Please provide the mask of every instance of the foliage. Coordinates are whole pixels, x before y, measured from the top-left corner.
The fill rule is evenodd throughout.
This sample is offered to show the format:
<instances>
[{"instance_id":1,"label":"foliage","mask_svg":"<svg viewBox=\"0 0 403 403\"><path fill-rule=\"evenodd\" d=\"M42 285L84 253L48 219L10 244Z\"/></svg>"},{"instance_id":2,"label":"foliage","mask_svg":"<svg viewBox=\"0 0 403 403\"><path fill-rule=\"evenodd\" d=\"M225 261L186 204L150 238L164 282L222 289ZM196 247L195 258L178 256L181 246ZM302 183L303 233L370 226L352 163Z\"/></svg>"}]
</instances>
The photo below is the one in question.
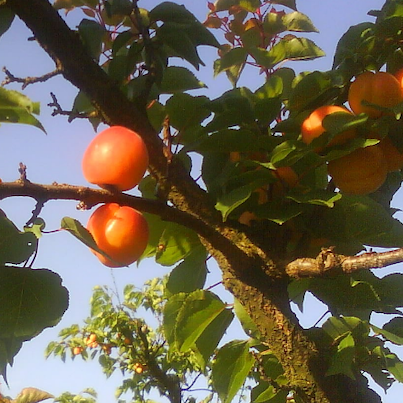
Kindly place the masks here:
<instances>
[{"instance_id":1,"label":"foliage","mask_svg":"<svg viewBox=\"0 0 403 403\"><path fill-rule=\"evenodd\" d=\"M174 403L196 399L192 394L196 384L203 383L206 403L215 397L226 403L249 393L253 402L303 401L305 390L287 373L286 360L271 344L276 337L265 334L258 311L267 308L263 302L253 312L251 295L228 305L206 285L208 255L214 255L224 273L223 283L235 294L232 276L243 283L245 290L260 286L264 299L268 294L283 307L294 301L302 310L305 293L310 292L329 308L327 321L304 332L296 324L294 328L320 348L324 376L358 381L365 372L386 391L394 381L403 382L403 364L389 344L403 345L401 314L403 303L402 273L378 278L370 269L310 278L285 278L284 267L295 259L316 257L324 245L344 255L355 255L366 247L401 248L403 237L403 224L395 218L391 202L403 179L400 171L390 172L380 189L368 194L349 194L336 188L326 169L329 163L362 148L375 146L388 136L400 152L403 145L401 138L403 102L382 110L382 116L376 119L364 114L336 114L323 118L324 133L307 145L301 139L301 125L314 109L324 105L345 105L351 80L367 70L385 70L393 74L402 68L401 28L403 21L403 3L399 0L387 0L381 10L372 12L375 20L351 27L338 42L332 70L295 73L286 63L322 57L324 52L304 34L318 32L310 18L298 11L295 1L221 0L207 4L210 12L202 24L185 7L169 1L161 2L151 10L139 9L136 1L56 0L54 9L69 12L78 7L85 15L75 31L91 62L98 64L108 79L144 115L149 130L153 129L160 135L146 141L150 155L150 173L139 185L150 230L150 241L141 259L152 258L160 265L173 267L167 279L151 281L143 291L127 284L122 302L106 288L96 288L91 303L91 313L82 326L76 324L61 331L60 340L48 345L47 355L98 360L107 377L119 369L124 378L117 397L129 393L131 400L145 402L154 390ZM0 223L0 368L3 376L23 343L59 321L68 305L68 295L58 275L49 270L32 268L44 227L39 199L32 218L21 232L1 210ZM36 116L40 106L19 92L0 89L0 121L29 124L44 130ZM213 100L208 97L197 75L204 62L200 55L200 46L214 47L219 55L212 67L215 75L225 73L232 87ZM80 88L69 118L86 116L95 127L111 118L103 114L98 102ZM194 153L201 161L201 177L208 203L195 197L193 206L185 197L198 185L189 177ZM103 254L82 224L66 216L60 225L84 244ZM226 342L222 339L235 315L245 331L245 339ZM11 0L0 7L0 34L6 31L13 19ZM263 273L252 272L256 267L233 270L241 256L251 263L266 259ZM243 75L261 73L261 85L257 88L238 87ZM65 394L55 401L93 401L92 393L87 396ZM374 311L390 316L382 329L371 323ZM181 220L158 213L155 205L182 212ZM343 143L331 142L348 129L357 136ZM121 194L105 191L98 197L114 197L122 204L129 203ZM281 168L290 168L297 179L292 181L281 173ZM30 185L22 166L20 184ZM90 207L100 201L88 198L83 207ZM153 315L152 323L145 323L144 313Z\"/></svg>"}]
</instances>

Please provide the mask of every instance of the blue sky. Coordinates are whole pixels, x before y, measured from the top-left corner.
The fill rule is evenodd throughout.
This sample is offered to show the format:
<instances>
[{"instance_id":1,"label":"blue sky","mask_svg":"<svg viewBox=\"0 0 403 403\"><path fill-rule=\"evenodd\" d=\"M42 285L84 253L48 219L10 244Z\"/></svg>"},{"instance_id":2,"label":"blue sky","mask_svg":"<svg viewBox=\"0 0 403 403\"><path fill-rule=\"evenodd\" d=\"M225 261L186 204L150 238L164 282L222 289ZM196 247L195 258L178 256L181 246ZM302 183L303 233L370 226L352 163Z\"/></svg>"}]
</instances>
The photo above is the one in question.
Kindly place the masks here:
<instances>
[{"instance_id":1,"label":"blue sky","mask_svg":"<svg viewBox=\"0 0 403 403\"><path fill-rule=\"evenodd\" d=\"M132 283L139 287L149 278L166 274L168 270L149 261L143 262L138 268L135 264L129 268L112 271L101 265L88 249L66 233L60 232L42 237L40 244L40 250L34 266L48 268L60 274L66 287L70 290L70 306L60 324L54 328L46 330L31 342L25 344L20 353L16 356L14 366L8 370L9 389L5 384L1 385L1 393L15 397L22 388L30 386L45 390L55 395L68 391L76 394L88 386L98 390L100 403L110 403L114 398L114 393L119 378L114 376L106 381L97 362L84 362L80 359L63 363L56 359L44 360L44 349L50 341L56 339L59 330L74 323L80 323L89 313L89 300L94 286L107 284L111 286L116 282L118 288L122 289L125 284ZM34 182L48 184L54 182L87 185L81 173L81 159L83 152L94 135L91 124L78 120L68 123L64 117L51 117L51 109L46 106L51 100L49 93L54 92L62 106L69 110L77 90L61 78L57 77L43 84L28 87L25 92L32 100L41 102L42 110L40 119L47 131L47 135L32 127L19 125L1 125L0 130L0 145L2 152L0 163L0 176L3 181L12 181L18 178L18 165L20 161L28 166L28 179ZM383 5L383 0L296 0L300 11L308 14L321 33L309 36L329 55L321 60L290 64L288 66L301 70L328 70L331 66L333 53L338 39L351 25L367 20L366 12L370 9L378 9ZM0 53L3 57L2 63L16 76L30 76L41 75L54 69L53 61L33 42L26 39L31 34L20 21L16 21L11 30L0 39ZM86 223L90 213L77 211L75 202L50 202L45 206L42 216L46 222L48 230L59 228L62 217L69 216ZM213 79L211 64L216 57L216 50L204 49L201 54L207 66L196 74L209 87L205 92L211 97L217 96L230 87L224 75ZM18 198L0 201L0 207L17 225L22 226L29 218L35 204L33 200ZM182 0L177 2L189 8L202 21L207 13L206 0ZM309 302L303 324L312 325L322 315L323 308ZM384 399L385 403L394 403L403 392L403 385L395 385ZM259 76L253 75L244 80L242 84L253 87L259 84ZM139 6L150 9L161 1L156 0L139 0ZM217 269L213 263L210 268L212 272L209 284L215 283L220 276ZM402 270L399 265L383 270L382 274ZM395 208L402 204L402 198L399 194L394 201ZM70 23L81 14L75 12L68 16ZM223 293L223 298L230 301L230 295ZM230 336L237 337L235 328ZM17 85L9 88L19 89Z\"/></svg>"}]
</instances>

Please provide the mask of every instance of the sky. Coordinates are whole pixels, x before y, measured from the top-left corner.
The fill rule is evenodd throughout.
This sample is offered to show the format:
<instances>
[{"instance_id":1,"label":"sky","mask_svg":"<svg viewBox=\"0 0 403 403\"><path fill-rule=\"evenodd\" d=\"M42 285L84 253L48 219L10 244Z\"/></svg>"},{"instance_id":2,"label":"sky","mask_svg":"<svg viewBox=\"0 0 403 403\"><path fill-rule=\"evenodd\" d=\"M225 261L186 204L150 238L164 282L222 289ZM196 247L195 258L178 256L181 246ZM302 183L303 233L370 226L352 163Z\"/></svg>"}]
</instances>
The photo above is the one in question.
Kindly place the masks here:
<instances>
[{"instance_id":1,"label":"sky","mask_svg":"<svg viewBox=\"0 0 403 403\"><path fill-rule=\"evenodd\" d=\"M57 396L66 390L76 394L90 386L98 391L100 403L111 403L114 399L114 393L120 378L113 376L106 381L97 362L84 362L80 359L63 363L58 359L44 359L44 350L49 342L56 339L60 329L82 321L89 314L89 301L94 285L109 285L120 290L129 282L141 288L147 279L167 274L170 269L161 267L150 260L123 269L111 270L102 265L89 250L66 232L59 232L42 237L35 267L51 269L61 275L64 285L70 290L70 307L57 327L46 330L33 340L25 344L15 359L13 367L8 369L9 388L2 382L1 392L14 398L21 389L29 386L39 388ZM45 83L27 87L24 93L35 101L40 101L42 109L40 119L48 135L31 126L3 124L0 128L0 147L2 154L0 161L0 178L4 181L18 180L18 163L23 162L27 167L28 180L45 184L56 182L87 186L81 171L81 159L85 149L94 135L93 127L83 119L68 123L65 117L51 117L52 109L46 106L51 101L50 92L55 93L60 104L66 109L70 109L77 90L60 77L56 77ZM366 14L369 9L378 9L383 5L383 0L297 0L298 10L308 15L321 33L309 35L326 53L327 57L311 62L291 63L287 66L302 70L326 70L331 68L332 58L337 41L349 26L371 19ZM32 41L27 41L29 32L20 21L16 21L11 30L0 39L1 68L4 64L14 75L23 77L41 75L54 69L53 61ZM75 202L57 201L47 203L41 215L45 220L48 230L59 228L61 219L65 216L73 217L85 224L92 211L77 211ZM208 86L206 93L212 98L231 88L224 75L213 78L211 64L217 56L215 49L203 49L201 55L207 66L196 73L198 78ZM0 201L0 207L20 228L28 220L35 205L33 200L22 198L13 198ZM308 300L302 322L303 326L312 326L321 316L325 308ZM208 3L204 0L181 0L176 3L183 4L201 20L206 17ZM384 403L394 403L403 394L403 385L395 384L384 398ZM253 87L259 85L258 76L249 75L241 84ZM219 278L219 271L212 263L210 269L212 273L207 284L214 284ZM155 0L139 0L140 7L150 9L161 1ZM400 264L382 270L382 275L402 270ZM398 194L394 201L395 208L403 203L402 195ZM235 327L231 332L231 337L243 337ZM70 23L81 14L77 13L67 16ZM222 291L222 299L230 301L230 296ZM19 90L17 85L7 87Z\"/></svg>"}]
</instances>

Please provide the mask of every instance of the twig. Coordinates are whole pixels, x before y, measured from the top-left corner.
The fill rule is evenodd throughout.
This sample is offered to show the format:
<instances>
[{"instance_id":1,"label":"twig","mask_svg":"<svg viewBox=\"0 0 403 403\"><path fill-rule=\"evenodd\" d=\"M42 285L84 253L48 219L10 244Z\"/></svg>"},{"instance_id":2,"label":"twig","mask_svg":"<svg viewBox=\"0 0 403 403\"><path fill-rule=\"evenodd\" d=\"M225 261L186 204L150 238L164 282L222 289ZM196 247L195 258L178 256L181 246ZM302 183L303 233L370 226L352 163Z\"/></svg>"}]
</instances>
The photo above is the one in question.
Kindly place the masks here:
<instances>
[{"instance_id":1,"label":"twig","mask_svg":"<svg viewBox=\"0 0 403 403\"><path fill-rule=\"evenodd\" d=\"M68 121L70 122L76 118L85 119L99 117L99 113L96 111L92 111L88 113L84 113L72 110L73 111L69 111L63 110L57 99L56 95L54 93L50 93L50 94L52 98L52 102L48 103L48 107L53 107L54 109L51 115L54 116L60 115L67 116L69 117Z\"/></svg>"},{"instance_id":2,"label":"twig","mask_svg":"<svg viewBox=\"0 0 403 403\"><path fill-rule=\"evenodd\" d=\"M61 74L61 70L57 67L55 70L38 77L30 77L22 78L14 76L6 67L3 67L2 71L6 74L6 78L2 81L1 85L4 86L11 83L15 82L23 84L22 85L22 89L25 89L28 85L41 82L44 82L57 75Z\"/></svg>"}]
</instances>

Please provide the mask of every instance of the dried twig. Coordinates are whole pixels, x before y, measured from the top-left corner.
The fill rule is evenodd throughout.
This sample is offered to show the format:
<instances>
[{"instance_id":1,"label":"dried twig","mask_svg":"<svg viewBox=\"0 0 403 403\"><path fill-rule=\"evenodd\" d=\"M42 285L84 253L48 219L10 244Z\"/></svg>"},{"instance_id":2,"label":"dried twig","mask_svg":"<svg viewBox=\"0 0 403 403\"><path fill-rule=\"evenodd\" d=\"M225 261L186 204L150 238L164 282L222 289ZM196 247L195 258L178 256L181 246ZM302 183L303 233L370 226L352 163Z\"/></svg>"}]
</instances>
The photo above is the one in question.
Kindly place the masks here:
<instances>
[{"instance_id":1,"label":"dried twig","mask_svg":"<svg viewBox=\"0 0 403 403\"><path fill-rule=\"evenodd\" d=\"M4 86L14 82L23 84L22 85L22 89L25 89L28 85L41 82L44 82L62 73L60 68L56 68L55 70L38 77L27 77L23 78L14 76L6 67L3 67L2 71L6 74L6 78L2 81L1 85Z\"/></svg>"},{"instance_id":2,"label":"dried twig","mask_svg":"<svg viewBox=\"0 0 403 403\"><path fill-rule=\"evenodd\" d=\"M54 108L52 115L53 116L61 115L69 117L68 121L70 122L76 118L85 119L99 117L99 113L96 111L92 111L88 113L85 113L72 110L70 111L64 110L59 103L55 94L54 93L50 93L50 94L52 98L52 102L48 103L48 106Z\"/></svg>"}]
</instances>

